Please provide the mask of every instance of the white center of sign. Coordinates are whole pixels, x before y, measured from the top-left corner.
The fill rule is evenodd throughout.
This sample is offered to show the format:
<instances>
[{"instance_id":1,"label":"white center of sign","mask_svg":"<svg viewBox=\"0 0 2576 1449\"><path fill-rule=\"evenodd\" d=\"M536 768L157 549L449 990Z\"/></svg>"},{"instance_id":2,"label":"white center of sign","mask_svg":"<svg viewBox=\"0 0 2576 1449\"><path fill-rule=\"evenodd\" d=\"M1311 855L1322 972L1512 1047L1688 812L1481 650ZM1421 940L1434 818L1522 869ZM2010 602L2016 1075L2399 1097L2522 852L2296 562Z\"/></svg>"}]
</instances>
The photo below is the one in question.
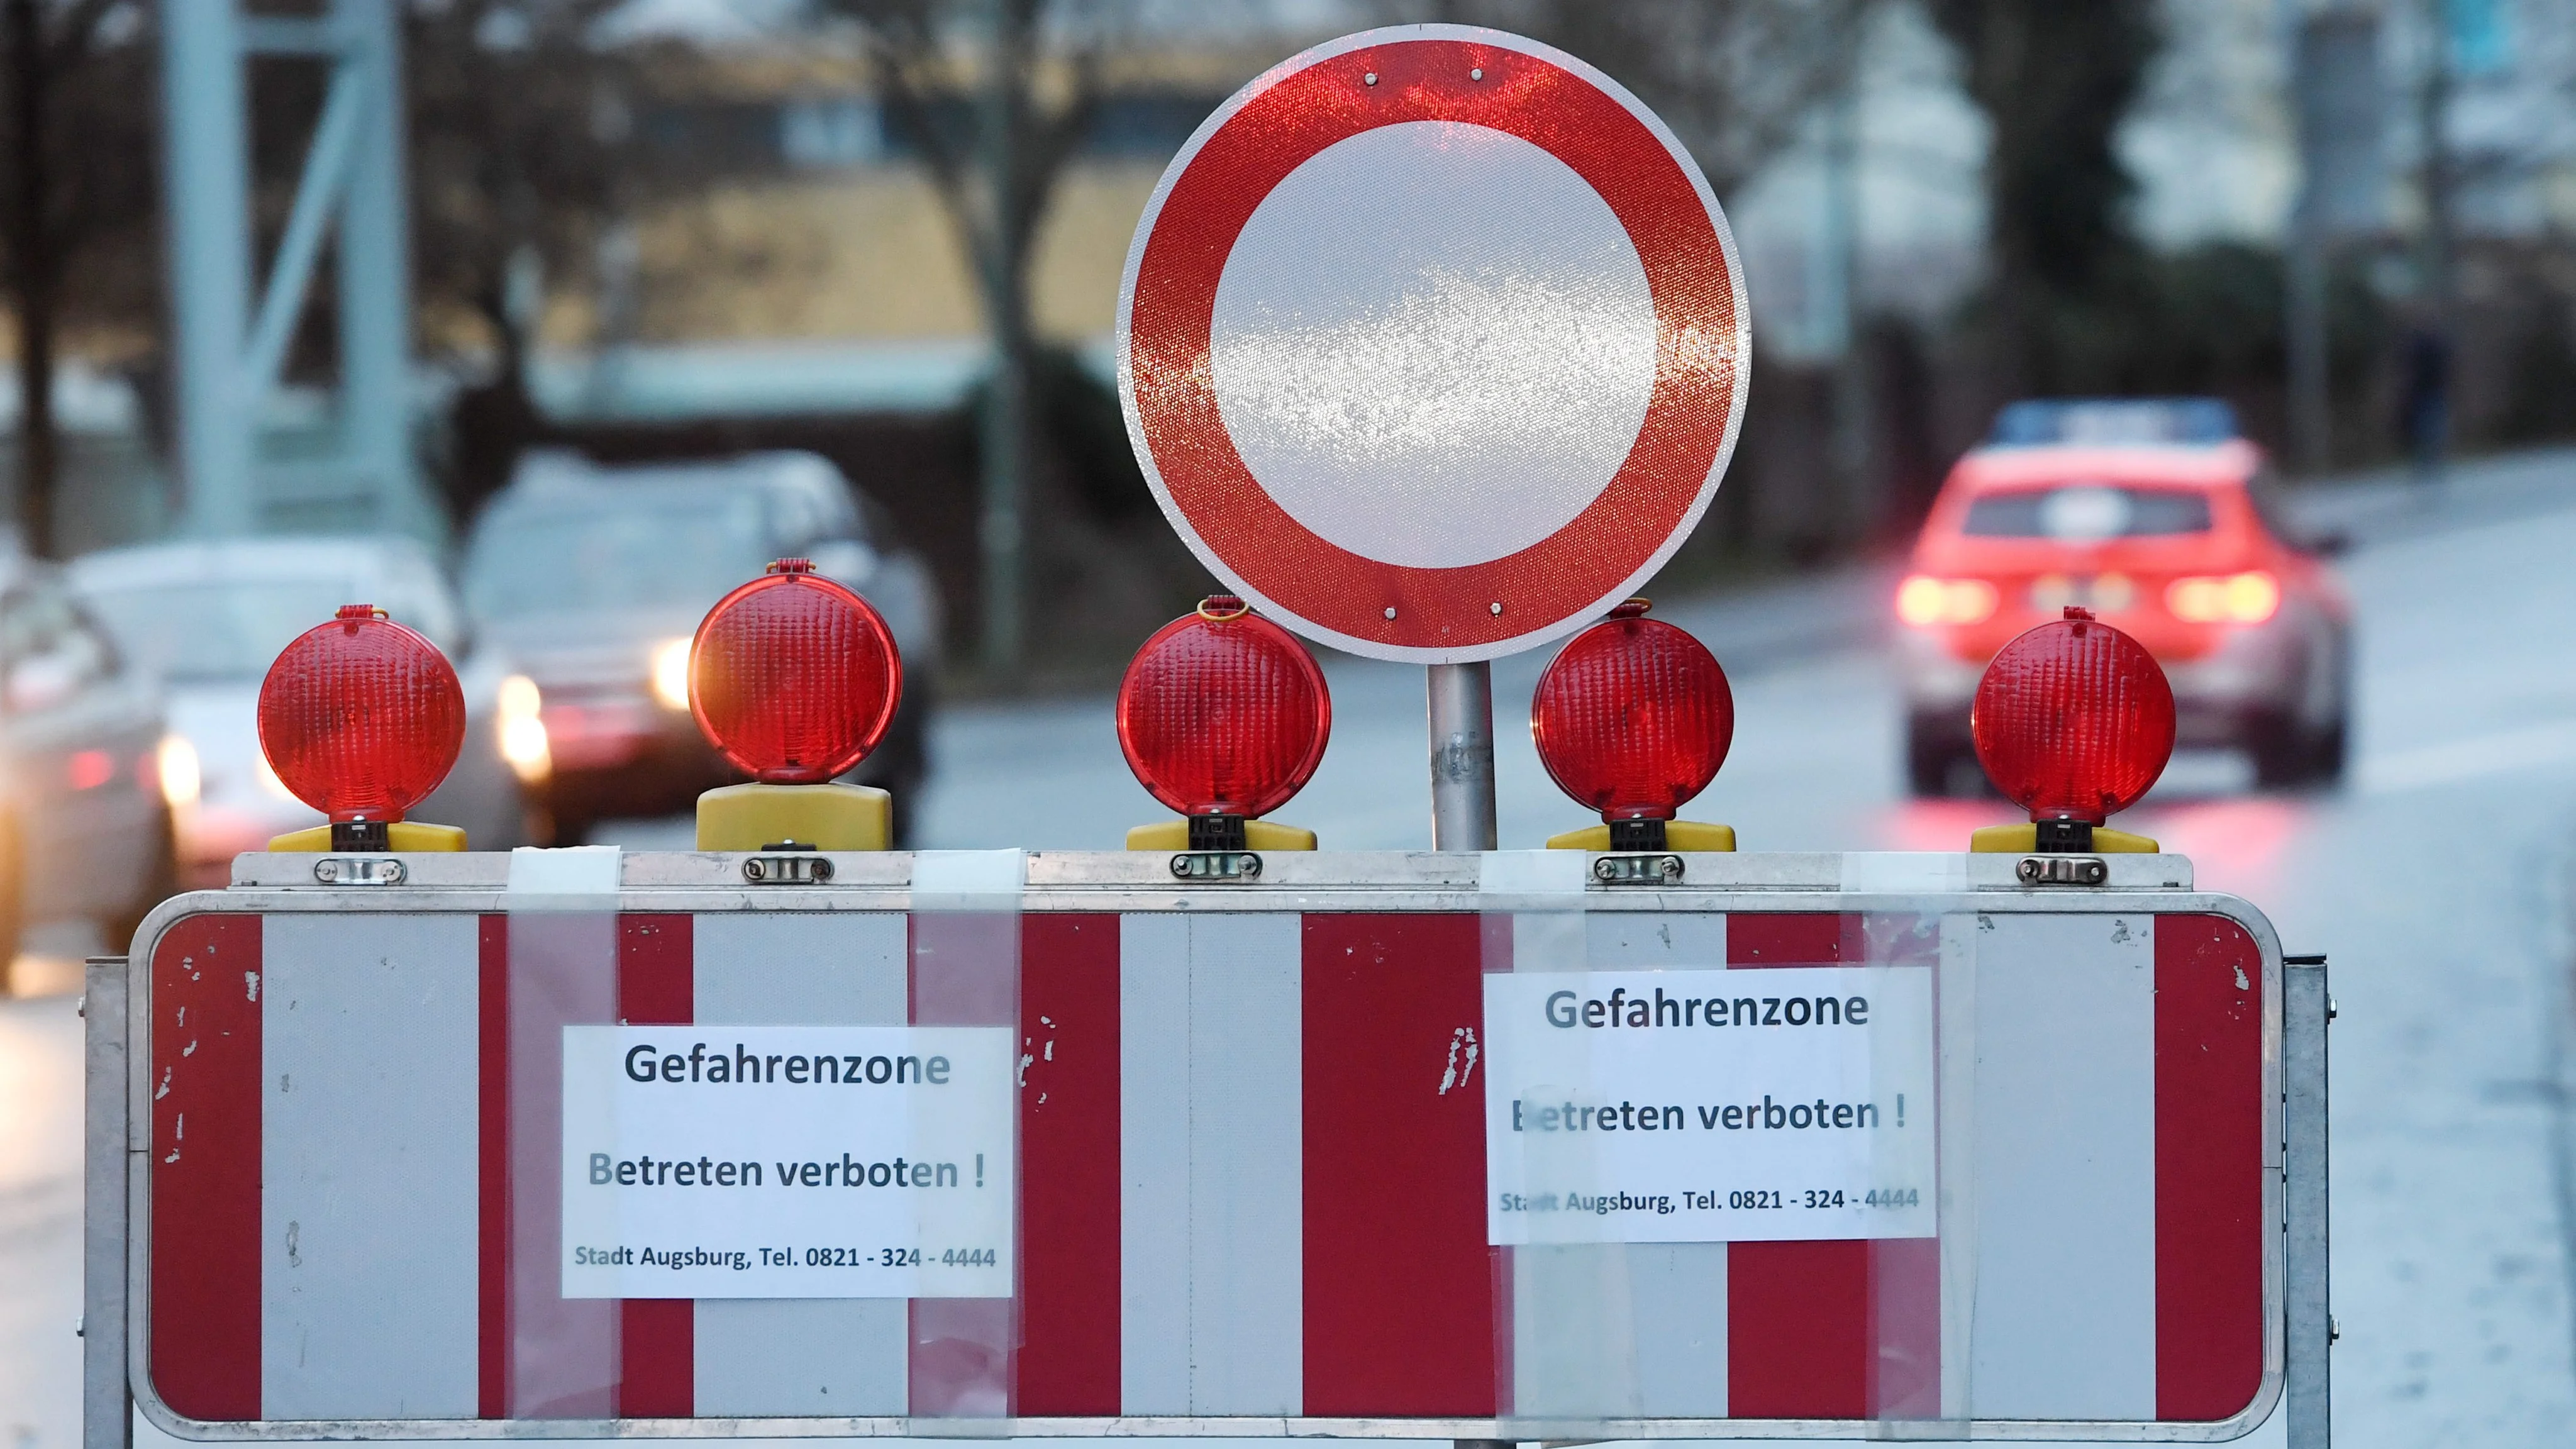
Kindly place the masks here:
<instances>
[{"instance_id":1,"label":"white center of sign","mask_svg":"<svg viewBox=\"0 0 2576 1449\"><path fill-rule=\"evenodd\" d=\"M1645 271L1623 225L1592 186L1547 150L1499 130L1454 122L1411 122L1376 128L1324 149L1293 171L1256 208L1230 254L1217 288L1211 334L1212 381L1225 426L1246 467L1284 511L1325 540L1367 558L1408 567L1460 567L1507 557L1556 533L1600 496L1637 439L1654 381L1657 325Z\"/></svg>"}]
</instances>

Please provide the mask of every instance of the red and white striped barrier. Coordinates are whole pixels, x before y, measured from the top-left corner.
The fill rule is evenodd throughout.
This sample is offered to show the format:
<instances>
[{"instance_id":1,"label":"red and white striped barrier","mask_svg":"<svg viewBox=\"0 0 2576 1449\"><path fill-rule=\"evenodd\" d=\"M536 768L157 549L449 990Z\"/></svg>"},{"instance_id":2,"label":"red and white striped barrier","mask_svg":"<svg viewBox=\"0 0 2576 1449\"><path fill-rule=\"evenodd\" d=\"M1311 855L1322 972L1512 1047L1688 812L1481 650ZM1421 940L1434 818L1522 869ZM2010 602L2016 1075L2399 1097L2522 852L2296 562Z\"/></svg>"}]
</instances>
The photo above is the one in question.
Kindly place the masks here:
<instances>
[{"instance_id":1,"label":"red and white striped barrier","mask_svg":"<svg viewBox=\"0 0 2576 1449\"><path fill-rule=\"evenodd\" d=\"M900 912L735 910L539 916L410 910L210 911L176 919L150 954L148 1329L137 1389L195 1421L1015 1417L1021 1420L1239 1421L2064 1420L2205 1425L2267 1407L2279 1366L2277 1257L2267 1252L2266 954L2228 915L2102 911L1922 914L1595 912L1584 926L1596 969L1729 969L1864 962L1936 972L1942 1016L1942 1229L1936 1240L1488 1246L1482 1091L1456 1047L1480 1023L1482 975L1511 967L1510 918L1454 911L1030 911L1019 930L1021 1295L1015 1300L562 1300L555 1291L560 1026L565 1023L923 1023L917 920ZM552 970L588 931L599 971Z\"/></svg>"}]
</instances>

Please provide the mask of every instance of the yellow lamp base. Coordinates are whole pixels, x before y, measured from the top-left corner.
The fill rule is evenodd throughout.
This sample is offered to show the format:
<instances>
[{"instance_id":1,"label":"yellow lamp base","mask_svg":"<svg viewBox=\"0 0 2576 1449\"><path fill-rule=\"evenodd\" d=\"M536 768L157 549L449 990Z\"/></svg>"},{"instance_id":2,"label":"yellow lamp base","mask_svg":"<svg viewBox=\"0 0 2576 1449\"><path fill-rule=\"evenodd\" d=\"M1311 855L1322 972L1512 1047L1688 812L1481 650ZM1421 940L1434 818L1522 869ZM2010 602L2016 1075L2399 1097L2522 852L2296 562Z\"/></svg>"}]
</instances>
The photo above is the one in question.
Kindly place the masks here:
<instances>
[{"instance_id":1,"label":"yellow lamp base","mask_svg":"<svg viewBox=\"0 0 2576 1449\"><path fill-rule=\"evenodd\" d=\"M1732 826L1674 820L1666 822L1666 849L1677 852L1732 852L1736 850L1736 837ZM1610 827L1604 823L1548 837L1546 849L1610 852Z\"/></svg>"},{"instance_id":2,"label":"yellow lamp base","mask_svg":"<svg viewBox=\"0 0 2576 1449\"><path fill-rule=\"evenodd\" d=\"M1972 832L1970 848L1971 853L1996 853L2029 854L2036 852L2036 824L2025 823L1979 827ZM2144 836L2097 826L2093 832L2094 845L2091 853L2160 853L2159 842Z\"/></svg>"},{"instance_id":3,"label":"yellow lamp base","mask_svg":"<svg viewBox=\"0 0 2576 1449\"><path fill-rule=\"evenodd\" d=\"M696 816L696 849L703 851L754 851L789 844L831 851L878 851L891 849L891 796L880 788L839 784L783 785L754 782L708 790L699 797Z\"/></svg>"},{"instance_id":4,"label":"yellow lamp base","mask_svg":"<svg viewBox=\"0 0 2576 1449\"><path fill-rule=\"evenodd\" d=\"M390 853L433 853L462 852L468 849L467 834L462 828L422 822L397 821L387 825ZM332 850L331 827L325 824L272 837L267 849L271 852L325 853Z\"/></svg>"},{"instance_id":5,"label":"yellow lamp base","mask_svg":"<svg viewBox=\"0 0 2576 1449\"><path fill-rule=\"evenodd\" d=\"M1311 830L1257 819L1245 821L1246 848L1255 852L1312 851L1317 848L1317 834ZM1187 819L1175 819L1133 827L1127 832L1125 848L1131 851L1185 851L1189 849Z\"/></svg>"}]
</instances>

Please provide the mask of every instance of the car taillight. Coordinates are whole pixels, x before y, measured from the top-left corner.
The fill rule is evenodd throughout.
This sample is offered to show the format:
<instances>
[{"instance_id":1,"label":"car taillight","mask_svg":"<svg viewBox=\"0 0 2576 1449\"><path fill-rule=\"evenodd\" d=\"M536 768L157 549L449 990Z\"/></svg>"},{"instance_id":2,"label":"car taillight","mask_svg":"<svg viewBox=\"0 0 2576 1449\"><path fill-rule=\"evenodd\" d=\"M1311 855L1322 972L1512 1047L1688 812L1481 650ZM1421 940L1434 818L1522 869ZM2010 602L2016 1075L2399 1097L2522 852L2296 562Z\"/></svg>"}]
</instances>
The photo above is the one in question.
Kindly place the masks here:
<instances>
[{"instance_id":1,"label":"car taillight","mask_svg":"<svg viewBox=\"0 0 2576 1449\"><path fill-rule=\"evenodd\" d=\"M2068 607L2063 618L2031 628L2007 643L1988 666L1974 697L1970 724L1978 758L1996 787L2042 823L2073 822L2095 825L2144 796L2171 756L2175 735L2175 705L2163 668L2141 644L2080 608Z\"/></svg>"},{"instance_id":2,"label":"car taillight","mask_svg":"<svg viewBox=\"0 0 2576 1449\"><path fill-rule=\"evenodd\" d=\"M785 559L724 597L707 613L691 642L688 701L702 734L735 766L764 784L825 783L858 763L874 748L891 724L901 695L901 664L891 632L873 607L844 586L815 574L805 559Z\"/></svg>"},{"instance_id":3,"label":"car taillight","mask_svg":"<svg viewBox=\"0 0 2576 1449\"><path fill-rule=\"evenodd\" d=\"M1532 737L1546 770L1564 792L1617 829L1622 821L1670 820L1713 779L1731 746L1734 718L1730 685L1717 660L1694 636L1666 622L1645 618L1645 600L1630 600L1605 620L1572 638L1542 672L1531 705Z\"/></svg>"},{"instance_id":4,"label":"car taillight","mask_svg":"<svg viewBox=\"0 0 2576 1449\"><path fill-rule=\"evenodd\" d=\"M1945 579L1918 574L1905 579L1898 590L1895 609L1901 621L1915 627L1974 624L1993 616L2000 597L1994 585L1982 579Z\"/></svg>"},{"instance_id":5,"label":"car taillight","mask_svg":"<svg viewBox=\"0 0 2576 1449\"><path fill-rule=\"evenodd\" d=\"M2269 571L2253 570L2227 576L2206 576L2179 578L2167 586L2165 597L2168 611L2185 622L2254 624L2264 622L2276 614L2282 597L2278 581Z\"/></svg>"},{"instance_id":6,"label":"car taillight","mask_svg":"<svg viewBox=\"0 0 2576 1449\"><path fill-rule=\"evenodd\" d=\"M1136 777L1158 801L1193 821L1192 848L1242 848L1230 827L1210 832L1197 821L1239 822L1280 807L1312 777L1329 741L1332 705L1322 671L1302 643L1231 595L1207 598L1196 612L1164 626L1141 647L1121 681L1115 723L1122 751Z\"/></svg>"},{"instance_id":7,"label":"car taillight","mask_svg":"<svg viewBox=\"0 0 2576 1449\"><path fill-rule=\"evenodd\" d=\"M342 606L334 620L306 632L281 650L262 683L258 701L258 735L264 755L287 790L338 826L363 825L374 831L399 820L446 777L458 757L465 731L465 704L456 672L434 644L370 605Z\"/></svg>"}]
</instances>

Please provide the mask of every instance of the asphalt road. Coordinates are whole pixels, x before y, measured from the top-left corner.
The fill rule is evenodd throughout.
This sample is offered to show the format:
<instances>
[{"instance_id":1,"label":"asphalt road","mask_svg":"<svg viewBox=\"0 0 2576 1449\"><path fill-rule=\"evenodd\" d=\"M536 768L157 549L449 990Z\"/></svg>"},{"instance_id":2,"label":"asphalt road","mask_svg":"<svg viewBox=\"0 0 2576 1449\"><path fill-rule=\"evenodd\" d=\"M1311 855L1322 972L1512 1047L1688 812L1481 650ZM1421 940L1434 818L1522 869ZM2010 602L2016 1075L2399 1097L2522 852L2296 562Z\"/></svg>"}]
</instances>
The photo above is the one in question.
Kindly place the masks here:
<instances>
[{"instance_id":1,"label":"asphalt road","mask_svg":"<svg viewBox=\"0 0 2576 1449\"><path fill-rule=\"evenodd\" d=\"M2154 798L2120 822L2194 856L2201 885L2246 895L2272 916L2290 950L2329 952L2341 1014L2333 1044L2336 1430L2345 1445L2559 1445L2576 1419L2576 1365L2571 1365L2571 1135L2576 1056L2567 1049L2571 845L2576 846L2576 480L2576 453L2468 468L2439 499L2384 485L2347 490L2308 506L2359 540L2344 568L2362 608L2357 770L2341 791L2297 796L2245 794L2242 763L2223 756L2180 760ZM1745 849L1952 848L2004 810L1977 802L1910 803L1899 797L1892 685L1876 651L1889 576L1861 570L1662 611L1706 637L1735 674L1740 724L1734 758L1690 816L1735 824ZM0 1004L0 1449L56 1449L77 1435L78 1023L61 997ZM1105 698L951 711L936 736L940 777L924 806L933 845L1114 847L1124 828L1158 813L1119 761ZM1428 834L1420 671L1336 660L1334 745L1316 782L1281 815L1343 848L1425 846ZM1586 821L1547 784L1518 722L1539 660L1498 668L1502 837L1516 847ZM615 833L633 847L684 843L681 823L640 821ZM2250 1442L2281 1442L2278 1417Z\"/></svg>"}]
</instances>

